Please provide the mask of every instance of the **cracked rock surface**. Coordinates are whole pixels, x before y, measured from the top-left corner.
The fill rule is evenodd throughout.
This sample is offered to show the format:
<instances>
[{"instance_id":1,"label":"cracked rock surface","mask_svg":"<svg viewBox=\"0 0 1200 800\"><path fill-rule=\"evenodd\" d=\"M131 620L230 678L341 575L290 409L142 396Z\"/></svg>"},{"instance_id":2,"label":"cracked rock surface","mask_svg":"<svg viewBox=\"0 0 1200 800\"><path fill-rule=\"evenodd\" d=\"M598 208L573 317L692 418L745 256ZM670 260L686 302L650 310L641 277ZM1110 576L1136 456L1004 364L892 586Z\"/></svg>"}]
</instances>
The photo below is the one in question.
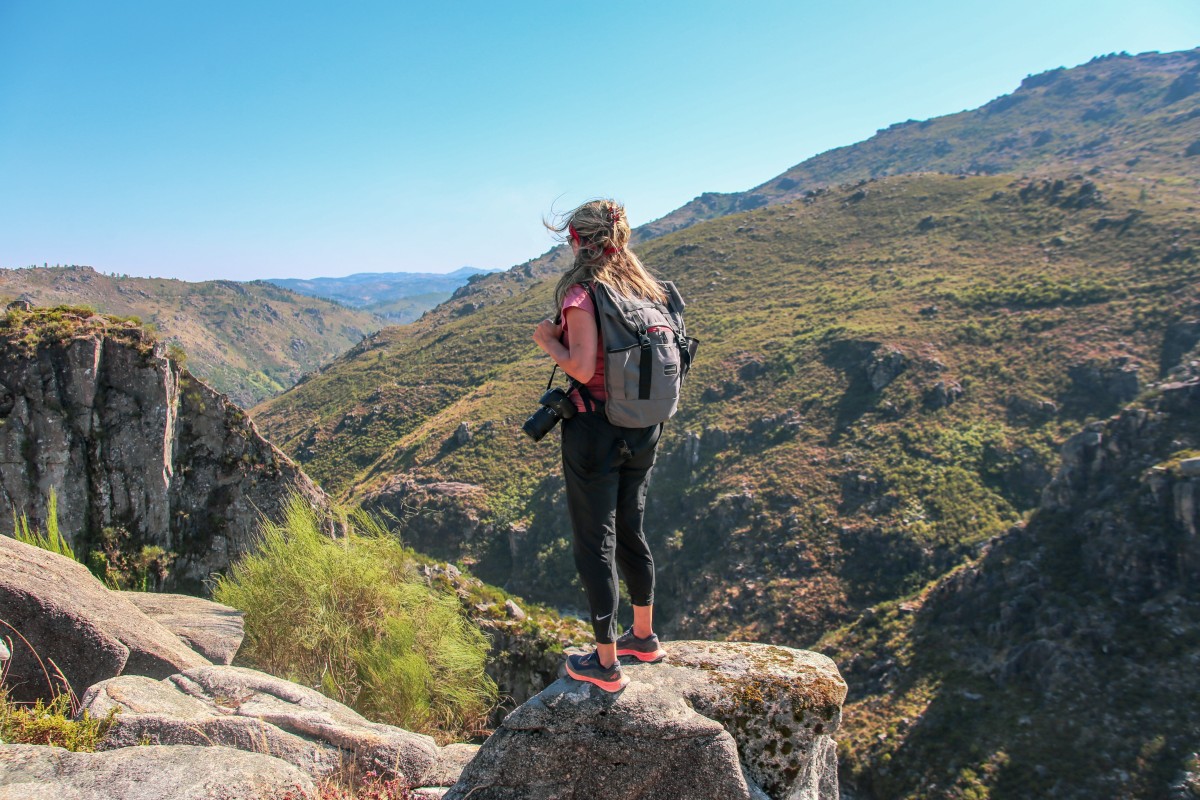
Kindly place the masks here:
<instances>
[{"instance_id":1,"label":"cracked rock surface","mask_svg":"<svg viewBox=\"0 0 1200 800\"><path fill-rule=\"evenodd\" d=\"M0 800L233 800L275 800L283 796L301 800L317 797L310 777L279 758L222 747L171 746L167 747L135 747L100 753L78 753L55 747L35 745L0 745Z\"/></svg>"},{"instance_id":2,"label":"cracked rock surface","mask_svg":"<svg viewBox=\"0 0 1200 800\"><path fill-rule=\"evenodd\" d=\"M327 502L323 494L292 460L264 439L241 409L166 356L164 347L149 340L139 326L100 316L74 321L72 331L59 337L31 327L32 345L14 337L0 337L0 526L12 526L11 511L27 515L31 526L45 528L50 490L57 493L59 523L64 537L82 558L97 541L120 541L122 551L137 552L144 546L161 547L172 565L163 585L154 587L202 593L203 581L251 549L260 515L277 517L289 492L298 493L322 508Z\"/></svg>"},{"instance_id":3,"label":"cracked rock surface","mask_svg":"<svg viewBox=\"0 0 1200 800\"><path fill-rule=\"evenodd\" d=\"M12 699L25 702L52 697L40 664L53 662L75 691L112 676L132 673L160 678L194 667L208 665L208 660L183 644L180 639L138 609L123 593L109 591L81 564L63 556L18 541L8 536L0 536L0 616L22 635L17 637L4 630L14 641L6 686Z\"/></svg>"},{"instance_id":4,"label":"cracked rock surface","mask_svg":"<svg viewBox=\"0 0 1200 800\"><path fill-rule=\"evenodd\" d=\"M701 798L760 798L834 800L838 798L834 734L839 726L847 688L832 660L815 653L771 645L692 641L664 643L668 660L658 664L624 664L631 681L623 691L611 694L568 678L561 679L509 714L467 767L445 800L589 799L600 786L604 797L697 800Z\"/></svg>"},{"instance_id":5,"label":"cracked rock surface","mask_svg":"<svg viewBox=\"0 0 1200 800\"><path fill-rule=\"evenodd\" d=\"M408 787L452 784L475 748L463 744L439 748L431 737L383 724L371 722L349 708L309 688L250 669L227 666L212 666L189 670L160 681L134 676L117 677L89 688L82 705L94 716L104 717L113 706L120 710L102 748L124 748L147 740L156 744L222 745L247 751L269 753L294 765L315 778L323 778L351 765L362 774L372 770L385 779L397 778Z\"/></svg>"}]
</instances>

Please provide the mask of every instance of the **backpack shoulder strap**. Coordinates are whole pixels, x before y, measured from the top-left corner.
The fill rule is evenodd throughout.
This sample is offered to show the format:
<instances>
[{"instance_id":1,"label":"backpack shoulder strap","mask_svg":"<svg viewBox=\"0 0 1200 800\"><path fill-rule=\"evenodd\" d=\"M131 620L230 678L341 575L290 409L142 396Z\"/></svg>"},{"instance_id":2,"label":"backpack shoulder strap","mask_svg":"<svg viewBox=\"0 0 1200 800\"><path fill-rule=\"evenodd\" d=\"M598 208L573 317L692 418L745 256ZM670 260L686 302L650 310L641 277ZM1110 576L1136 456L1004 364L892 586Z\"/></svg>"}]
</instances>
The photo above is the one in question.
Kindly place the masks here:
<instances>
[{"instance_id":1,"label":"backpack shoulder strap","mask_svg":"<svg viewBox=\"0 0 1200 800\"><path fill-rule=\"evenodd\" d=\"M593 304L593 314L597 329L598 341L600 340L601 332L601 311L595 290L592 285L591 281L584 281L580 283L584 288L588 294Z\"/></svg>"}]
</instances>

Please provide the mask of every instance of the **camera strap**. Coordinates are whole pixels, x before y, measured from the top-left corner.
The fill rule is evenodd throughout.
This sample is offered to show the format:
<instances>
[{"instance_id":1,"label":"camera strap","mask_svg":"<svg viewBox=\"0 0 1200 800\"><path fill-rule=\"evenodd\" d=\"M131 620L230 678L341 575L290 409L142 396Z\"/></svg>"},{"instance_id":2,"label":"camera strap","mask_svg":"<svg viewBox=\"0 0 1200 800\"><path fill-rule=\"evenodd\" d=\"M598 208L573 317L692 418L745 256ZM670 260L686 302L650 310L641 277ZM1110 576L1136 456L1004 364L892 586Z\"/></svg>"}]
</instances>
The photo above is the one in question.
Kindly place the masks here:
<instances>
[{"instance_id":1,"label":"camera strap","mask_svg":"<svg viewBox=\"0 0 1200 800\"><path fill-rule=\"evenodd\" d=\"M584 385L568 375L568 387L566 391L568 395L572 392L577 391L584 402L586 408L590 411L594 412L599 405L592 397ZM557 363L555 363L545 389L547 392L552 386L558 367Z\"/></svg>"}]
</instances>

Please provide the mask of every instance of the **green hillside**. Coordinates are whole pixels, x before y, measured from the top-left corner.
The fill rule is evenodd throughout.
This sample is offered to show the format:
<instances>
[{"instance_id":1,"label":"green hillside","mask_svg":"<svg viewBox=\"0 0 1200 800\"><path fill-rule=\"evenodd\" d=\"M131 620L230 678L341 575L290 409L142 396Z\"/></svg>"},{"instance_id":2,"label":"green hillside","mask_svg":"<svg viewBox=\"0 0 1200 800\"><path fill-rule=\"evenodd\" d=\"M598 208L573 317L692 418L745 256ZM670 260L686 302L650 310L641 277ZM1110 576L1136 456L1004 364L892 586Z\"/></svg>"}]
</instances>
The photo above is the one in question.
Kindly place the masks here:
<instances>
[{"instance_id":1,"label":"green hillside","mask_svg":"<svg viewBox=\"0 0 1200 800\"><path fill-rule=\"evenodd\" d=\"M1110 413L1158 373L1168 326L1197 303L1200 233L1191 193L1168 184L1093 176L1058 179L924 175L889 178L829 191L798 202L714 220L645 244L639 252L654 272L677 281L690 305L689 329L704 342L680 412L668 427L651 495L651 536L660 569L664 626L674 634L809 644L830 626L876 603L906 594L959 563L1033 506L1053 467L1057 445L1086 418ZM455 483L453 511L406 515L407 536L418 549L470 563L478 576L536 600L573 608L580 605L563 517L556 441L528 442L519 430L546 380L549 364L529 340L534 323L550 311L551 284L529 279L529 288L476 311L381 332L291 391L253 410L258 425L328 490L406 514L416 486Z\"/></svg>"},{"instance_id":2,"label":"green hillside","mask_svg":"<svg viewBox=\"0 0 1200 800\"><path fill-rule=\"evenodd\" d=\"M121 277L99 273L89 267L34 267L22 269L0 269L0 298L25 298L37 306L86 305L102 313L136 317L156 328L160 339L181 346L192 372L245 408L289 388L302 376L342 353L383 324L379 317L315 298L309 298L261 281L247 282L219 281L189 282L172 279Z\"/></svg>"}]
</instances>

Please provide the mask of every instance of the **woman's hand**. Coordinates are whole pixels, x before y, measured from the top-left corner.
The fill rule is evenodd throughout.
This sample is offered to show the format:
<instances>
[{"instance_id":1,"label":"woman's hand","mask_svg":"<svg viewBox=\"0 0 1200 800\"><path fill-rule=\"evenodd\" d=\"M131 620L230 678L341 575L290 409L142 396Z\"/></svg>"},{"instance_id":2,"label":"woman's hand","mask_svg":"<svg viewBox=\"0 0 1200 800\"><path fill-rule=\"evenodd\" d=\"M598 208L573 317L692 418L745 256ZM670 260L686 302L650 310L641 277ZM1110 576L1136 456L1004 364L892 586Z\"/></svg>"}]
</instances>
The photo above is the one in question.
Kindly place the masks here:
<instances>
[{"instance_id":1,"label":"woman's hand","mask_svg":"<svg viewBox=\"0 0 1200 800\"><path fill-rule=\"evenodd\" d=\"M552 320L546 319L541 322L536 326L533 337L538 346L552 356L554 355L553 345L558 344L561 348L561 341L562 329L560 325L555 324Z\"/></svg>"}]
</instances>

